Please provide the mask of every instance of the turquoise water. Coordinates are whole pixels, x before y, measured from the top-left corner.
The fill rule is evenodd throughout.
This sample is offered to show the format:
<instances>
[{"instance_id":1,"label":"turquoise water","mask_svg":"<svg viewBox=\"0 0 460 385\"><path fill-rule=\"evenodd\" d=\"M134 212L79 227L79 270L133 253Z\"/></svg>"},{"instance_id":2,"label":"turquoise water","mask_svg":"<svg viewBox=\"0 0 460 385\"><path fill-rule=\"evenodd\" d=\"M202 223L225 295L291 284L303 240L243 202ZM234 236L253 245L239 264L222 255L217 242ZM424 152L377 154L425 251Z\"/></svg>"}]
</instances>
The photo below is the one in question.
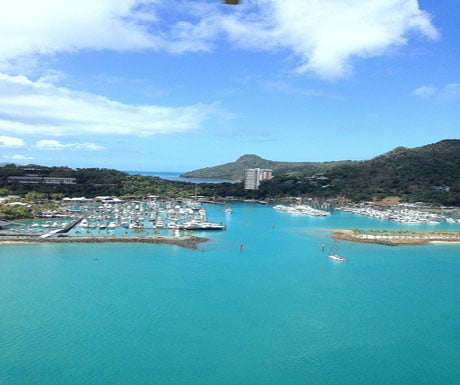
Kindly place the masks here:
<instances>
[{"instance_id":1,"label":"turquoise water","mask_svg":"<svg viewBox=\"0 0 460 385\"><path fill-rule=\"evenodd\" d=\"M231 215L225 214L222 206L208 206L209 220L227 223L228 231L204 233L212 239L197 251L167 245L73 244L49 244L0 247L0 384L249 384L253 385L290 384L460 384L460 245L405 246L395 247L342 242L341 253L350 259L347 263L332 262L321 250L321 244L331 245L330 228L419 228L460 230L460 226L446 225L409 227L343 213L324 218L293 216L256 204L235 204Z\"/></svg>"}]
</instances>

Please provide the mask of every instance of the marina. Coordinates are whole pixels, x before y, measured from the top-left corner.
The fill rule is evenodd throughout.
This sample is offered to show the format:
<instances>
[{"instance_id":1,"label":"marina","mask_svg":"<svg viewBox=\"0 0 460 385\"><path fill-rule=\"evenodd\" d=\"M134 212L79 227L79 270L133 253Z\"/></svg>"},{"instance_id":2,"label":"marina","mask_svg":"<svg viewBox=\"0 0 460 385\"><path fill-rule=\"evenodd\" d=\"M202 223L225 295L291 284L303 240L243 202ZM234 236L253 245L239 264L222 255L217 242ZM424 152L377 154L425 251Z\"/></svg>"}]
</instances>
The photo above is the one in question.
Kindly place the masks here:
<instances>
[{"instance_id":1,"label":"marina","mask_svg":"<svg viewBox=\"0 0 460 385\"><path fill-rule=\"evenodd\" d=\"M64 199L58 210L43 212L39 221L21 221L4 227L1 234L11 236L24 234L46 238L61 236L65 233L68 237L111 236L147 236L170 235L177 237L187 234L191 231L226 230L225 224L209 221L206 209L201 202L194 200L174 200L152 197L141 200L123 200L112 197L100 197L93 200L84 198L72 199Z\"/></svg>"},{"instance_id":2,"label":"marina","mask_svg":"<svg viewBox=\"0 0 460 385\"><path fill-rule=\"evenodd\" d=\"M302 215L315 216L329 216L330 212L327 211L314 208L308 205L301 205L303 204L295 205L288 205L278 204L273 206L273 209L290 214Z\"/></svg>"},{"instance_id":3,"label":"marina","mask_svg":"<svg viewBox=\"0 0 460 385\"><path fill-rule=\"evenodd\" d=\"M454 224L455 223L460 223L460 213L458 209L451 208L447 210L436 209L429 207L423 208L423 205L409 204L400 204L396 206L386 207L377 207L377 205L371 204L350 204L346 205L340 206L337 209L342 211L377 219L393 221L405 224L425 224L436 225L445 222Z\"/></svg>"},{"instance_id":4,"label":"marina","mask_svg":"<svg viewBox=\"0 0 460 385\"><path fill-rule=\"evenodd\" d=\"M197 241L188 241L194 232L223 230L227 230L227 222L232 220L233 207L222 203L217 205L195 199L170 199L152 196L142 199L131 199L125 200L115 197L99 197L95 199L77 198L64 198L58 209L42 212L39 220L4 223L0 231L0 241L4 243L17 242L31 242L36 239L60 242L64 239L68 242L100 242L104 239L120 242L173 243L196 247ZM448 209L436 210L404 205L382 208L367 204L353 205L344 205L327 210L315 208L306 204L264 204L277 212L289 214L296 216L327 217L339 212L376 219L384 223L398 223L404 226L429 226L430 230L421 231L395 230L349 230L345 228L333 230L331 234L333 238L345 241L391 245L413 245L440 242L459 242L459 232L450 233L437 228L442 225L455 225L460 223L460 217L458 211ZM208 219L209 208L218 207L220 221ZM260 204L256 201L247 201L245 205Z\"/></svg>"},{"instance_id":5,"label":"marina","mask_svg":"<svg viewBox=\"0 0 460 385\"><path fill-rule=\"evenodd\" d=\"M182 233L180 237L198 237L196 247L179 246L173 230L162 227L156 236L153 230L121 228L88 228L76 226L67 235L41 239L39 235L10 242L4 236L0 249L1 312L0 377L4 384L159 384L252 384L257 385L304 384L306 380L320 384L348 385L351 380L365 383L370 375L384 385L394 384L394 378L402 378L404 383L430 383L456 384L459 357L458 321L460 316L458 302L460 263L457 244L446 244L388 247L373 243L340 241L337 255L349 259L346 263L328 258L334 229L369 228L378 235L384 225L393 232L414 226L336 210L326 217L287 214L268 205L231 202L232 214L227 214L223 205L197 204L206 210L208 220L226 225L227 231ZM85 214L89 224L99 222L89 216L109 215L102 207L109 202L73 202L63 205L79 219ZM444 222L435 226L439 231L459 232L460 225ZM112 209L140 205L141 201L110 203ZM63 217L48 217L41 221L71 222ZM418 224L417 231L433 231L433 225ZM172 200L159 201L159 206L177 206Z\"/></svg>"}]
</instances>

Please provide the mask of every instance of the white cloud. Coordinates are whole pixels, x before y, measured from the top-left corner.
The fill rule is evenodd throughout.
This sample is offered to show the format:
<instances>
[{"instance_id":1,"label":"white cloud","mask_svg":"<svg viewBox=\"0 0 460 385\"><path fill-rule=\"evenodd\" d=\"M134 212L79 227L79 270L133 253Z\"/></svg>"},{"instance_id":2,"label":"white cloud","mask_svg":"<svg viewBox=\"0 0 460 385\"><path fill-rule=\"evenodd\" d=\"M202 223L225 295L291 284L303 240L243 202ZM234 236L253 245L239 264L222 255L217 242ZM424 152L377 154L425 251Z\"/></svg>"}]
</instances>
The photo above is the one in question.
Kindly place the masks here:
<instances>
[{"instance_id":1,"label":"white cloud","mask_svg":"<svg viewBox=\"0 0 460 385\"><path fill-rule=\"evenodd\" d=\"M460 83L450 83L442 87L428 86L421 86L414 90L412 94L419 97L426 98L433 98L437 100L446 102L460 99Z\"/></svg>"},{"instance_id":2,"label":"white cloud","mask_svg":"<svg viewBox=\"0 0 460 385\"><path fill-rule=\"evenodd\" d=\"M40 150L80 150L97 151L101 151L106 149L105 147L92 143L75 143L63 144L56 140L44 139L36 142L35 147Z\"/></svg>"},{"instance_id":3,"label":"white cloud","mask_svg":"<svg viewBox=\"0 0 460 385\"><path fill-rule=\"evenodd\" d=\"M17 161L32 160L35 158L26 156L18 154L16 155L10 156L4 155L4 158L10 160Z\"/></svg>"},{"instance_id":4,"label":"white cloud","mask_svg":"<svg viewBox=\"0 0 460 385\"><path fill-rule=\"evenodd\" d=\"M412 0L246 0L238 7L223 6L220 0L205 1L123 0L82 0L78 1L62 0L58 2L54 0L15 0L3 6L0 15L0 64L9 69L16 59L38 54L49 55L61 52L75 52L82 49L99 50L164 50L178 53L211 50L221 36L226 36L230 42L241 48L255 50L286 50L293 53L298 61L297 71L301 73L312 72L324 78L337 78L351 72L352 58L366 58L382 55L391 48L407 44L409 32L417 32L431 39L437 39L438 33L430 19L430 15L419 8L418 0Z\"/></svg>"},{"instance_id":5,"label":"white cloud","mask_svg":"<svg viewBox=\"0 0 460 385\"><path fill-rule=\"evenodd\" d=\"M458 83L452 83L448 84L441 90L440 95L441 99L446 100L458 100L460 96L460 84Z\"/></svg>"},{"instance_id":6,"label":"white cloud","mask_svg":"<svg viewBox=\"0 0 460 385\"><path fill-rule=\"evenodd\" d=\"M7 136L0 136L0 147L21 147L25 146L25 143L23 139Z\"/></svg>"},{"instance_id":7,"label":"white cloud","mask_svg":"<svg viewBox=\"0 0 460 385\"><path fill-rule=\"evenodd\" d=\"M0 132L11 132L25 134L36 134L54 136L71 135L124 135L145 136L189 131L197 128L208 118L217 111L215 106L201 104L178 107L167 107L151 105L143 105L139 106L120 103L98 95L73 91L69 89L58 87L41 79L34 82L23 76L10 76L0 73Z\"/></svg>"},{"instance_id":8,"label":"white cloud","mask_svg":"<svg viewBox=\"0 0 460 385\"><path fill-rule=\"evenodd\" d=\"M431 22L430 15L419 8L417 0L295 0L247 0L239 7L232 7L232 12L207 11L197 23L175 24L176 37L180 36L179 41L187 41L186 36L190 36L196 42L200 40L210 48L218 35L223 33L237 47L252 50L285 50L292 52L298 61L296 71L300 73L312 72L321 77L331 79L344 76L351 72L352 60L356 58L368 58L382 55L395 47L407 45L409 33L416 32L430 39L437 39L439 34Z\"/></svg>"},{"instance_id":9,"label":"white cloud","mask_svg":"<svg viewBox=\"0 0 460 385\"><path fill-rule=\"evenodd\" d=\"M0 16L0 58L8 59L32 53L45 54L51 54L64 51L75 51L81 49L98 49L131 50L156 47L156 38L147 32L146 21L151 21L155 19L154 11L149 6L159 2L154 0L144 0L140 1L132 0L81 0L77 1L65 0L58 1L52 0L14 0L2 5Z\"/></svg>"},{"instance_id":10,"label":"white cloud","mask_svg":"<svg viewBox=\"0 0 460 385\"><path fill-rule=\"evenodd\" d=\"M419 87L413 91L413 95L418 96L423 98L427 98L433 96L436 92L436 88L432 86L422 86L420 87Z\"/></svg>"},{"instance_id":11,"label":"white cloud","mask_svg":"<svg viewBox=\"0 0 460 385\"><path fill-rule=\"evenodd\" d=\"M350 71L351 61L354 57L364 58L383 55L389 48L406 44L408 32L416 31L431 39L438 38L438 32L431 23L429 15L420 9L416 0L373 0L369 1L355 0L321 0L291 0L287 1L261 0L257 2L264 11L255 23L252 17L234 17L225 25L231 38L236 39L237 43L249 47L261 47L284 48L293 51L299 59L298 72L303 73L311 71L324 78L334 78L346 75Z\"/></svg>"}]
</instances>

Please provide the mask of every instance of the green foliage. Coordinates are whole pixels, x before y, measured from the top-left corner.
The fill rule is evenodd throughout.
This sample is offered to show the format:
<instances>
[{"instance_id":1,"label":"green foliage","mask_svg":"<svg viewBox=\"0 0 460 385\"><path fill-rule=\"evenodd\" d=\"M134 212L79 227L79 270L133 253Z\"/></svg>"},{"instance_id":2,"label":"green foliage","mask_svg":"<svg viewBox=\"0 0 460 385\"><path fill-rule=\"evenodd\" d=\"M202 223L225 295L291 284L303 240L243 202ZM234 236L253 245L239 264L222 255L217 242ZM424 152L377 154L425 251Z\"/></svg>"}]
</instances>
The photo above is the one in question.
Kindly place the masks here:
<instances>
[{"instance_id":1,"label":"green foliage","mask_svg":"<svg viewBox=\"0 0 460 385\"><path fill-rule=\"evenodd\" d=\"M367 161L344 161L340 162L302 163L278 162L268 161L254 155L245 155L235 162L220 166L195 171L185 175L205 178L234 179L242 179L246 168L260 167L274 169L274 178L261 184L259 190L245 190L242 183L203 183L199 184L168 181L152 176L133 175L115 170L100 168L78 169L74 170L67 167L47 167L35 165L21 166L10 164L0 167L0 195L13 194L24 196L33 203L48 202L64 196L75 197L84 196L89 198L101 195L126 196L141 197L151 195L175 197L184 197L198 195L209 197L233 197L243 199L276 199L292 196L297 196L326 199L339 197L357 201L380 199L389 196L399 196L402 201L413 202L417 201L456 206L460 206L460 140L445 140L434 144L412 149L401 147ZM23 176L30 175L76 178L76 184L33 184L11 183L7 180L9 176Z\"/></svg>"},{"instance_id":2,"label":"green foliage","mask_svg":"<svg viewBox=\"0 0 460 385\"><path fill-rule=\"evenodd\" d=\"M213 179L235 181L240 181L244 179L245 169L252 168L259 168L272 169L275 175L280 175L286 173L293 175L304 175L327 170L333 165L344 162L323 162L319 163L309 162L283 162L267 160L255 155L250 154L241 156L237 161L213 167L209 167L185 173L183 177L196 178Z\"/></svg>"},{"instance_id":3,"label":"green foliage","mask_svg":"<svg viewBox=\"0 0 460 385\"><path fill-rule=\"evenodd\" d=\"M329 163L326 168L322 163L322 172L311 172L311 168L294 167L288 172L275 176L272 180L261 186L259 191L264 193L266 197L287 196L300 196L329 198L337 196L344 196L354 201L363 201L375 199L381 199L387 196L400 196L405 201L413 202L418 201L440 204L460 206L460 140L446 140L435 144L412 149L401 147L368 161L345 162Z\"/></svg>"},{"instance_id":4,"label":"green foliage","mask_svg":"<svg viewBox=\"0 0 460 385\"><path fill-rule=\"evenodd\" d=\"M30 219L33 218L33 214L31 208L26 206L12 206L1 204L0 207L0 218L4 220L26 219Z\"/></svg>"},{"instance_id":5,"label":"green foliage","mask_svg":"<svg viewBox=\"0 0 460 385\"><path fill-rule=\"evenodd\" d=\"M445 140L434 144L412 149L398 147L387 153L367 161L351 161L320 163L315 164L309 163L302 164L277 162L263 163L264 159L251 155L243 156L231 167L241 166L246 167L267 167L277 171L273 179L263 183L256 192L234 191L241 186L238 184L228 188L229 195L245 198L249 196L260 199L294 196L329 198L340 196L355 201L364 201L383 198L387 196L399 196L404 201L412 202L421 201L429 203L460 206L460 140ZM221 192L221 188L213 185L212 190ZM205 174L200 177L212 177L212 174ZM229 165L222 165L222 169L228 169ZM213 191L207 191L208 195Z\"/></svg>"},{"instance_id":6,"label":"green foliage","mask_svg":"<svg viewBox=\"0 0 460 385\"><path fill-rule=\"evenodd\" d=\"M188 183L175 182L163 180L157 177L137 175L128 175L121 181L120 188L120 195L127 196L144 196L153 195L175 197L188 196L194 194L194 187L192 184Z\"/></svg>"},{"instance_id":7,"label":"green foliage","mask_svg":"<svg viewBox=\"0 0 460 385\"><path fill-rule=\"evenodd\" d=\"M26 193L24 198L29 202L34 203L41 202L47 199L47 194L35 191L30 191Z\"/></svg>"}]
</instances>

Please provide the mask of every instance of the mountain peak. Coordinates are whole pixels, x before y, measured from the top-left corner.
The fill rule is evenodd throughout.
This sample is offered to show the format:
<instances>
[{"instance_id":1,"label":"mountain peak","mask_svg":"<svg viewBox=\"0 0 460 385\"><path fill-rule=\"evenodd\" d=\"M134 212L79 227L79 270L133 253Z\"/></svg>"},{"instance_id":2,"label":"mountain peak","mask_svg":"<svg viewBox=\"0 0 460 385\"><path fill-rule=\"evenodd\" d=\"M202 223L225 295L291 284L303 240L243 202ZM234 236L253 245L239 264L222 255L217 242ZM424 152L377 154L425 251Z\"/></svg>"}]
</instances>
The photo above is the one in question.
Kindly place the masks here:
<instances>
[{"instance_id":1,"label":"mountain peak","mask_svg":"<svg viewBox=\"0 0 460 385\"><path fill-rule=\"evenodd\" d=\"M264 159L255 154L246 154L239 157L236 162L250 162L263 160Z\"/></svg>"}]
</instances>

